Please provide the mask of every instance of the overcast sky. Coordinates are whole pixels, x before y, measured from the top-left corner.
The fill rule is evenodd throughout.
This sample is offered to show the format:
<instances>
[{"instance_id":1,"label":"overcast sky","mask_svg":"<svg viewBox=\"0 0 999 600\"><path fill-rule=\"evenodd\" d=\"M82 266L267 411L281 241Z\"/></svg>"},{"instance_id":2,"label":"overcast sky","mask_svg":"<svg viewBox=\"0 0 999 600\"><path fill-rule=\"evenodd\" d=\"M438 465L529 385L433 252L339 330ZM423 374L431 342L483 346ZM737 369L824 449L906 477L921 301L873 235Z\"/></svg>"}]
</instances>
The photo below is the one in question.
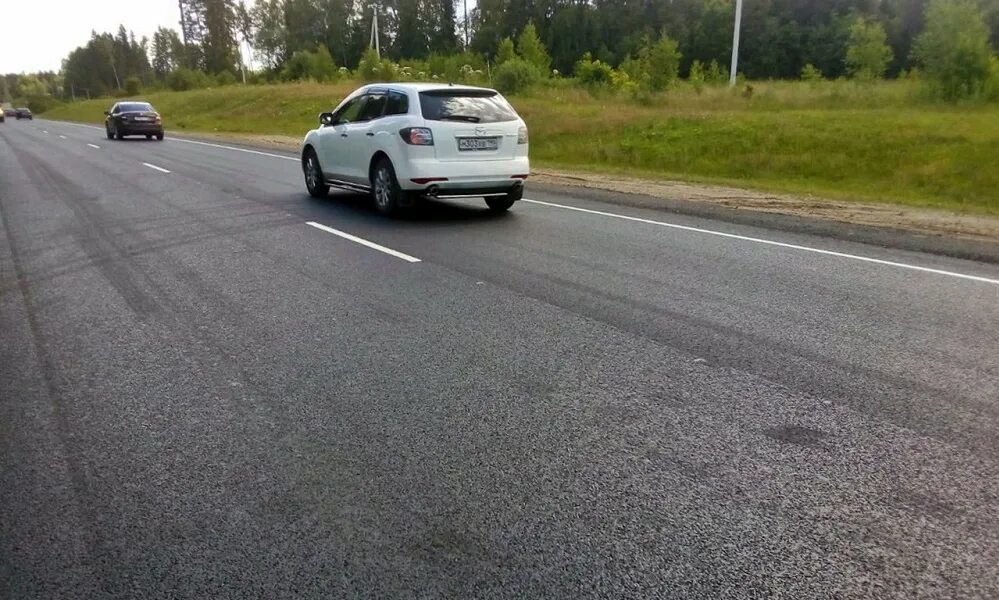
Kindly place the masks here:
<instances>
[{"instance_id":1,"label":"overcast sky","mask_svg":"<svg viewBox=\"0 0 999 600\"><path fill-rule=\"evenodd\" d=\"M177 0L14 0L3 3L0 18L0 73L34 72L43 70L58 71L63 60L73 48L86 44L93 30L116 32L119 24L134 31L137 39L146 36L150 38L159 25L178 29L179 11Z\"/></svg>"}]
</instances>

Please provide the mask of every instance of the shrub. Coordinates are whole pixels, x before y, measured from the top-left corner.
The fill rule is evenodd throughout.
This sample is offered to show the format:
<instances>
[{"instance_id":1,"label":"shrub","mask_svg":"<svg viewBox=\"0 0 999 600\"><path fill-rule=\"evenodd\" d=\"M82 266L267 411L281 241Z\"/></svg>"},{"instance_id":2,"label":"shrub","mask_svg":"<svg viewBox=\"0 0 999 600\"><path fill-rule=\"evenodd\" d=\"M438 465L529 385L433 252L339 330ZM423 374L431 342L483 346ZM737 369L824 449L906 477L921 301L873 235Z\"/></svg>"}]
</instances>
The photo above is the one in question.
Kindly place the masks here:
<instances>
[{"instance_id":1,"label":"shrub","mask_svg":"<svg viewBox=\"0 0 999 600\"><path fill-rule=\"evenodd\" d=\"M431 77L435 75L440 79L453 82L462 81L470 73L474 75L478 71L481 75L480 79L485 79L484 72L486 68L485 60L481 55L470 52L451 54L432 54L428 59L428 73Z\"/></svg>"},{"instance_id":2,"label":"shrub","mask_svg":"<svg viewBox=\"0 0 999 600\"><path fill-rule=\"evenodd\" d=\"M640 55L644 62L649 86L653 91L662 91L677 81L679 70L679 64L682 56L678 49L678 42L664 35L658 42L646 46Z\"/></svg>"},{"instance_id":3,"label":"shrub","mask_svg":"<svg viewBox=\"0 0 999 600\"><path fill-rule=\"evenodd\" d=\"M702 92L706 79L706 75L705 70L702 64L699 60L694 60L691 65L688 79L698 94Z\"/></svg>"},{"instance_id":4,"label":"shrub","mask_svg":"<svg viewBox=\"0 0 999 600\"><path fill-rule=\"evenodd\" d=\"M816 67L810 63L808 63L802 68L800 76L801 80L805 82L813 83L821 81L824 79L823 73Z\"/></svg>"},{"instance_id":5,"label":"shrub","mask_svg":"<svg viewBox=\"0 0 999 600\"><path fill-rule=\"evenodd\" d=\"M285 64L281 72L282 79L292 81L309 79L321 82L334 81L339 77L339 71L328 50L325 46L321 45L313 52L303 50L295 52Z\"/></svg>"},{"instance_id":6,"label":"shrub","mask_svg":"<svg viewBox=\"0 0 999 600\"><path fill-rule=\"evenodd\" d=\"M135 96L139 94L141 90L141 82L136 76L131 76L126 79L125 84L125 89L127 94L131 96Z\"/></svg>"},{"instance_id":7,"label":"shrub","mask_svg":"<svg viewBox=\"0 0 999 600\"><path fill-rule=\"evenodd\" d=\"M399 79L399 66L387 59L380 59L374 48L368 48L363 54L358 67L357 74L360 79L365 82L390 82Z\"/></svg>"},{"instance_id":8,"label":"shrub","mask_svg":"<svg viewBox=\"0 0 999 600\"><path fill-rule=\"evenodd\" d=\"M209 87L211 83L210 79L204 72L185 68L179 68L167 75L167 84L170 89L176 91L184 91Z\"/></svg>"},{"instance_id":9,"label":"shrub","mask_svg":"<svg viewBox=\"0 0 999 600\"><path fill-rule=\"evenodd\" d=\"M989 31L985 24L981 10L972 0L932 0L926 12L926 25L923 31L915 40L914 55L923 67L923 72L935 93L947 100L952 101L984 92L992 75L992 62L993 56L989 43Z\"/></svg>"},{"instance_id":10,"label":"shrub","mask_svg":"<svg viewBox=\"0 0 999 600\"><path fill-rule=\"evenodd\" d=\"M871 81L883 78L888 65L893 57L891 49L887 43L887 35L884 28L880 23L867 21L858 17L851 25L849 29L849 37L845 59L847 70L854 78L864 81Z\"/></svg>"},{"instance_id":11,"label":"shrub","mask_svg":"<svg viewBox=\"0 0 999 600\"><path fill-rule=\"evenodd\" d=\"M719 84L727 82L729 78L729 74L728 69L720 65L717 60L713 59L709 65L706 74L706 78L709 83L715 84Z\"/></svg>"},{"instance_id":12,"label":"shrub","mask_svg":"<svg viewBox=\"0 0 999 600\"><path fill-rule=\"evenodd\" d=\"M215 76L215 81L217 86L223 86L234 85L237 81L235 74L228 70L224 70Z\"/></svg>"},{"instance_id":13,"label":"shrub","mask_svg":"<svg viewBox=\"0 0 999 600\"><path fill-rule=\"evenodd\" d=\"M496 54L495 60L496 66L500 65L509 60L517 57L515 50L513 41L508 37L506 37L499 43Z\"/></svg>"},{"instance_id":14,"label":"shrub","mask_svg":"<svg viewBox=\"0 0 999 600\"><path fill-rule=\"evenodd\" d=\"M497 89L505 93L521 93L527 91L539 82L542 76L537 67L521 58L513 58L505 62L496 69L493 75L493 82Z\"/></svg>"},{"instance_id":15,"label":"shrub","mask_svg":"<svg viewBox=\"0 0 999 600\"><path fill-rule=\"evenodd\" d=\"M547 76L551 69L551 59L547 52L538 35L533 22L529 22L518 38L517 45L517 52L522 59L535 66L538 72Z\"/></svg>"},{"instance_id":16,"label":"shrub","mask_svg":"<svg viewBox=\"0 0 999 600\"><path fill-rule=\"evenodd\" d=\"M590 88L595 88L609 86L614 83L614 71L611 66L599 60L593 60L591 55L588 51L575 65L575 75L580 84Z\"/></svg>"}]
</instances>

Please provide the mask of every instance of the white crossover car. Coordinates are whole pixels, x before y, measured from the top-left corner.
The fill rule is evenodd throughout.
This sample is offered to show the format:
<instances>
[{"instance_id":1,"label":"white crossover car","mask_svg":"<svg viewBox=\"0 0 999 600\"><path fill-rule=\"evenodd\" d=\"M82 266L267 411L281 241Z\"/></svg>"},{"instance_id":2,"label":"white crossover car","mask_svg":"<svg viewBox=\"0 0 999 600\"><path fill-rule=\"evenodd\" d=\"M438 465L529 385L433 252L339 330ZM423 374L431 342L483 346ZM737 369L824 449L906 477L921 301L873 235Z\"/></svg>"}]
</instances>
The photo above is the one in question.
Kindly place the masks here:
<instances>
[{"instance_id":1,"label":"white crossover car","mask_svg":"<svg viewBox=\"0 0 999 600\"><path fill-rule=\"evenodd\" d=\"M308 191L313 197L325 197L331 186L372 194L379 211L387 214L412 204L418 197L484 197L489 208L499 211L506 210L522 197L524 182L529 175L528 132L524 122L501 94L491 89L444 84L399 84L370 84L353 92L332 111L320 115L320 127L309 132L303 142L302 165Z\"/></svg>"}]
</instances>

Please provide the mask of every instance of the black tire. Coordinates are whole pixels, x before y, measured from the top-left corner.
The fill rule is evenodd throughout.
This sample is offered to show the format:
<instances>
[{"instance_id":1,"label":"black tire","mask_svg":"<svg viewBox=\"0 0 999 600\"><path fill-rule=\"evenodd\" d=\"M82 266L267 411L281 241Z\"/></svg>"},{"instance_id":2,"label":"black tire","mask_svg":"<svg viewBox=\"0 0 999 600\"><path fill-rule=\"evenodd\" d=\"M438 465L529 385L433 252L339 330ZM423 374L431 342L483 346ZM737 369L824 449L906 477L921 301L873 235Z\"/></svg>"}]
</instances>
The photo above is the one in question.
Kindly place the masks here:
<instances>
[{"instance_id":1,"label":"black tire","mask_svg":"<svg viewBox=\"0 0 999 600\"><path fill-rule=\"evenodd\" d=\"M158 141L162 141L164 138L164 133L160 132L161 133L157 133L155 136Z\"/></svg>"},{"instance_id":2,"label":"black tire","mask_svg":"<svg viewBox=\"0 0 999 600\"><path fill-rule=\"evenodd\" d=\"M114 139L114 135L110 127L111 126L106 126L106 135L107 139L112 140Z\"/></svg>"},{"instance_id":3,"label":"black tire","mask_svg":"<svg viewBox=\"0 0 999 600\"><path fill-rule=\"evenodd\" d=\"M392 163L386 158L382 158L376 164L371 173L371 180L372 196L377 210L384 215L391 215L397 213L406 200L405 195L398 182Z\"/></svg>"},{"instance_id":4,"label":"black tire","mask_svg":"<svg viewBox=\"0 0 999 600\"><path fill-rule=\"evenodd\" d=\"M520 186L519 188L503 196L499 196L487 197L485 200L487 205L491 211L498 212L508 211L515 203L521 199L523 195L523 190Z\"/></svg>"},{"instance_id":5,"label":"black tire","mask_svg":"<svg viewBox=\"0 0 999 600\"><path fill-rule=\"evenodd\" d=\"M124 135L116 126L115 129L114 134L115 132L115 138L120 141L124 139Z\"/></svg>"},{"instance_id":6,"label":"black tire","mask_svg":"<svg viewBox=\"0 0 999 600\"><path fill-rule=\"evenodd\" d=\"M314 150L309 147L303 155L302 162L303 174L305 178L306 187L310 195L315 198L324 198L328 196L330 187L325 181L320 163Z\"/></svg>"},{"instance_id":7,"label":"black tire","mask_svg":"<svg viewBox=\"0 0 999 600\"><path fill-rule=\"evenodd\" d=\"M152 134L146 134L145 137L148 140L152 140L153 136Z\"/></svg>"}]
</instances>

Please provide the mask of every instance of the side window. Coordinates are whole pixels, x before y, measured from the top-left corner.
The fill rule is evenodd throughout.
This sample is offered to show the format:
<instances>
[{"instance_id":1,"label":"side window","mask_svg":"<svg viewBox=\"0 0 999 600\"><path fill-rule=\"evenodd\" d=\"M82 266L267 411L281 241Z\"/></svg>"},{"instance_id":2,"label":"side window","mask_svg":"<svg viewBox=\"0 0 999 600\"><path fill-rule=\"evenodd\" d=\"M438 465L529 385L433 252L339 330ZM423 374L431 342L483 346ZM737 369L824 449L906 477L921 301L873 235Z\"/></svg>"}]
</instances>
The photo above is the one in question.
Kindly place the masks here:
<instances>
[{"instance_id":1,"label":"side window","mask_svg":"<svg viewBox=\"0 0 999 600\"><path fill-rule=\"evenodd\" d=\"M386 116L397 115L403 115L409 113L409 100L407 95L401 92L391 91L389 94L385 114Z\"/></svg>"},{"instance_id":2,"label":"side window","mask_svg":"<svg viewBox=\"0 0 999 600\"><path fill-rule=\"evenodd\" d=\"M117 114L120 112L120 108L119 105L115 104L111 111L112 114Z\"/></svg>"},{"instance_id":3,"label":"side window","mask_svg":"<svg viewBox=\"0 0 999 600\"><path fill-rule=\"evenodd\" d=\"M368 121L382 117L386 103L386 94L373 94L368 96L360 115L358 121Z\"/></svg>"},{"instance_id":4,"label":"side window","mask_svg":"<svg viewBox=\"0 0 999 600\"><path fill-rule=\"evenodd\" d=\"M344 105L334 118L334 124L341 124L357 122L360 111L365 102L366 96L359 96L349 101L346 105Z\"/></svg>"}]
</instances>

